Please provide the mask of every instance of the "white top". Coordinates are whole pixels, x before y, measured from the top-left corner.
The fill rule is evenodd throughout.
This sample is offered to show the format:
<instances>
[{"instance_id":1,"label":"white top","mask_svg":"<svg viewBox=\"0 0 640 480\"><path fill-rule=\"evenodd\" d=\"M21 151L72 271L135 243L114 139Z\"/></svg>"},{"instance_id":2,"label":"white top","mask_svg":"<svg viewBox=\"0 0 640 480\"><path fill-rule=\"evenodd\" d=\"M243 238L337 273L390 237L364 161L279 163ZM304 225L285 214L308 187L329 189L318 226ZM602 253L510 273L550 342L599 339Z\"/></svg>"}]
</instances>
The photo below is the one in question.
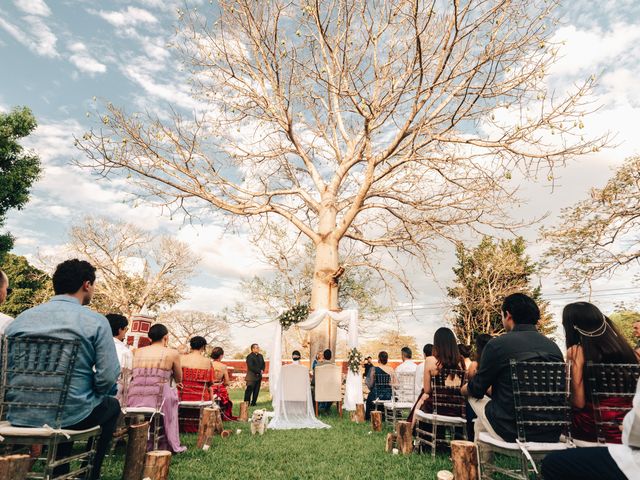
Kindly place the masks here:
<instances>
[{"instance_id":1,"label":"white top","mask_svg":"<svg viewBox=\"0 0 640 480\"><path fill-rule=\"evenodd\" d=\"M411 360L406 360L396 367L395 371L398 373L415 373L418 365Z\"/></svg>"},{"instance_id":2,"label":"white top","mask_svg":"<svg viewBox=\"0 0 640 480\"><path fill-rule=\"evenodd\" d=\"M415 376L415 387L416 395L419 395L423 387L423 385L425 362L423 362L418 365L417 366Z\"/></svg>"},{"instance_id":3,"label":"white top","mask_svg":"<svg viewBox=\"0 0 640 480\"><path fill-rule=\"evenodd\" d=\"M3 313L0 313L0 335L4 334L4 332L6 328L13 320L13 318Z\"/></svg>"},{"instance_id":4,"label":"white top","mask_svg":"<svg viewBox=\"0 0 640 480\"><path fill-rule=\"evenodd\" d=\"M622 441L622 445L608 445L609 452L620 469L629 480L640 480L640 380L639 380L633 402L633 409L626 414L623 422Z\"/></svg>"},{"instance_id":5,"label":"white top","mask_svg":"<svg viewBox=\"0 0 640 480\"><path fill-rule=\"evenodd\" d=\"M121 368L124 369L132 370L133 366L133 355L126 344L121 341L115 337L113 337L117 355Z\"/></svg>"}]
</instances>

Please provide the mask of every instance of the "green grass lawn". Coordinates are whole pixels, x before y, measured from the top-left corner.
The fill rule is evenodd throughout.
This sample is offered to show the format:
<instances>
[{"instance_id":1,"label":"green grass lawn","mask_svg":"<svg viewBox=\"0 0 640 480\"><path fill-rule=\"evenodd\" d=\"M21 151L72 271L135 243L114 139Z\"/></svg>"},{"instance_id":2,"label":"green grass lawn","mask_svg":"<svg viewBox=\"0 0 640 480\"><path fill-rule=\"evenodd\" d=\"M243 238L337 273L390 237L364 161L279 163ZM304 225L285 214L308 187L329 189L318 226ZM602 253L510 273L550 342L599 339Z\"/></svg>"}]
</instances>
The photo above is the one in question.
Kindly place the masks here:
<instances>
[{"instance_id":1,"label":"green grass lawn","mask_svg":"<svg viewBox=\"0 0 640 480\"><path fill-rule=\"evenodd\" d=\"M428 454L405 456L384 453L386 431L372 434L369 424L355 424L348 419L348 411L343 419L339 418L334 407L332 415L321 415L321 420L331 425L332 429L314 430L268 431L262 436L251 436L248 423L232 422L226 423L224 427L232 430L241 429L242 433L226 439L216 437L208 451L195 450L196 434L182 435L182 442L188 447L187 451L172 458L170 478L174 480L191 479L256 479L273 480L316 479L321 480L344 479L371 479L386 480L435 479L437 471L452 468L449 459L444 455L439 455L434 459ZM117 448L115 457L106 458L103 470L103 480L119 480L122 476L124 448ZM268 393L263 391L260 396L257 408L271 409ZM243 392L236 390L230 392L236 414Z\"/></svg>"}]
</instances>

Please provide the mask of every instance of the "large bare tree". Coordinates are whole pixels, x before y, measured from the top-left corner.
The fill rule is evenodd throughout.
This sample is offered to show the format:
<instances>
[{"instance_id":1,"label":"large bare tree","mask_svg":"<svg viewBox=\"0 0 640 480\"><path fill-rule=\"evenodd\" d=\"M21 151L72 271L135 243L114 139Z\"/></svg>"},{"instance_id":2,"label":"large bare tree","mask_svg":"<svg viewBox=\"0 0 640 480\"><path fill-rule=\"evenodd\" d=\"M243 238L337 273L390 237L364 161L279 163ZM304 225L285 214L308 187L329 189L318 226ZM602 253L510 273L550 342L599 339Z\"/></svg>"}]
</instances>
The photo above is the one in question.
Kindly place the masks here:
<instances>
[{"instance_id":1,"label":"large bare tree","mask_svg":"<svg viewBox=\"0 0 640 480\"><path fill-rule=\"evenodd\" d=\"M515 228L508 215L517 187L508 178L553 177L553 169L569 158L601 147L607 139L581 139L582 116L592 108L587 100L593 81L591 77L564 96L548 93L545 78L559 47L551 42L555 24L553 0L330 0L218 0L214 6L183 11L174 44L185 60L200 110L187 117L175 111L163 116L132 112L109 104L101 115L103 125L77 141L86 156L81 162L106 175L126 175L138 193L170 208L192 213L206 204L229 219L244 218L255 221L280 221L314 242L315 258L311 307L338 309L339 245L356 244L369 262L389 276L398 275L401 269L388 260L410 255L427 264L436 241L458 239L463 229ZM311 334L311 354L335 341L335 327L328 319Z\"/></svg>"},{"instance_id":2,"label":"large bare tree","mask_svg":"<svg viewBox=\"0 0 640 480\"><path fill-rule=\"evenodd\" d=\"M145 311L156 312L162 307L172 306L182 299L186 288L186 281L200 260L186 244L169 237L161 237L157 238L133 225L100 217L85 217L83 221L73 226L70 231L70 246L73 251L89 261L96 268L99 279L93 304L102 313L119 312L129 317Z\"/></svg>"},{"instance_id":3,"label":"large bare tree","mask_svg":"<svg viewBox=\"0 0 640 480\"><path fill-rule=\"evenodd\" d=\"M205 312L189 310L171 310L161 313L158 317L158 322L165 324L168 328L172 342L178 346L188 346L191 338L195 336L201 336L205 338L209 347L221 346L225 349L231 347L229 323L225 317Z\"/></svg>"}]
</instances>

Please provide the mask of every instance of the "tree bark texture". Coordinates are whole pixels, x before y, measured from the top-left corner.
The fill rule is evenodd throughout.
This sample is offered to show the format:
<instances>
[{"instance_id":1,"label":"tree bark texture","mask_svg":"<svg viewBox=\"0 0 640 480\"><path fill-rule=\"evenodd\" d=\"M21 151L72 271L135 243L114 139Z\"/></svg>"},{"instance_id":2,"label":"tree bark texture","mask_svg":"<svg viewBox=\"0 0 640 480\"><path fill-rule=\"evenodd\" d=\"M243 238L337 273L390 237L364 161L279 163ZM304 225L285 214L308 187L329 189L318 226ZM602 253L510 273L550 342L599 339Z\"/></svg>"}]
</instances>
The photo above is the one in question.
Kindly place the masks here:
<instances>
[{"instance_id":1,"label":"tree bark texture","mask_svg":"<svg viewBox=\"0 0 640 480\"><path fill-rule=\"evenodd\" d=\"M148 433L149 429L149 422L146 422L129 426L128 431L128 440L123 472L123 480L141 480L144 468L145 454L147 446Z\"/></svg>"},{"instance_id":2,"label":"tree bark texture","mask_svg":"<svg viewBox=\"0 0 640 480\"><path fill-rule=\"evenodd\" d=\"M31 457L27 454L17 454L15 455L8 455L0 457L0 480L22 480L26 478L31 466Z\"/></svg>"},{"instance_id":3,"label":"tree bark texture","mask_svg":"<svg viewBox=\"0 0 640 480\"><path fill-rule=\"evenodd\" d=\"M413 451L413 437L412 432L411 423L406 421L397 421L397 440L398 450L404 455L410 455Z\"/></svg>"},{"instance_id":4,"label":"tree bark texture","mask_svg":"<svg viewBox=\"0 0 640 480\"><path fill-rule=\"evenodd\" d=\"M374 411L372 412L371 413L371 421L372 431L376 432L380 432L382 429L382 412L380 411Z\"/></svg>"},{"instance_id":5,"label":"tree bark texture","mask_svg":"<svg viewBox=\"0 0 640 480\"><path fill-rule=\"evenodd\" d=\"M249 402L244 402L240 403L240 410L238 420L241 421L248 421L248 414Z\"/></svg>"},{"instance_id":6,"label":"tree bark texture","mask_svg":"<svg viewBox=\"0 0 640 480\"><path fill-rule=\"evenodd\" d=\"M351 420L356 423L364 423L365 419L365 415L364 404L356 404L356 410L353 412L351 412Z\"/></svg>"},{"instance_id":7,"label":"tree bark texture","mask_svg":"<svg viewBox=\"0 0 640 480\"><path fill-rule=\"evenodd\" d=\"M453 466L453 472L455 480L479 480L478 464L476 446L472 441L454 440L451 443L451 455Z\"/></svg>"},{"instance_id":8,"label":"tree bark texture","mask_svg":"<svg viewBox=\"0 0 640 480\"><path fill-rule=\"evenodd\" d=\"M215 413L217 409L208 407L203 410L201 421L199 425L197 441L196 448L201 449L206 445L210 444L211 438L216 434L216 424Z\"/></svg>"},{"instance_id":9,"label":"tree bark texture","mask_svg":"<svg viewBox=\"0 0 640 480\"><path fill-rule=\"evenodd\" d=\"M148 452L145 457L145 462L143 476L144 479L155 480L168 480L169 470L172 453L169 451L158 450L156 451Z\"/></svg>"},{"instance_id":10,"label":"tree bark texture","mask_svg":"<svg viewBox=\"0 0 640 480\"><path fill-rule=\"evenodd\" d=\"M397 434L393 433L388 433L386 437L385 450L385 452L390 453L391 453L393 449L397 439Z\"/></svg>"}]
</instances>

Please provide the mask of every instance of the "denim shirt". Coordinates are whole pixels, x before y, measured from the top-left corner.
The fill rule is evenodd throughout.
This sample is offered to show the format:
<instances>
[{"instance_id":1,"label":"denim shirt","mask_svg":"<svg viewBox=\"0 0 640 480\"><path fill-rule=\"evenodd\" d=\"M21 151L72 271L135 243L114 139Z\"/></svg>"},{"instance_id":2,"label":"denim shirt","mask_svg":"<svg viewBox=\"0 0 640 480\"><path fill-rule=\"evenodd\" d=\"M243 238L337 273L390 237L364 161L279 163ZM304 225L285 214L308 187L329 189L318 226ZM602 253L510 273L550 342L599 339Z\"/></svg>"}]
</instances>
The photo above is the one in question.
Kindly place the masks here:
<instances>
[{"instance_id":1,"label":"denim shirt","mask_svg":"<svg viewBox=\"0 0 640 480\"><path fill-rule=\"evenodd\" d=\"M109 392L116 381L120 372L120 367L109 323L105 317L81 305L76 298L66 295L57 295L48 302L27 310L19 315L6 329L5 335L9 337L42 336L69 340L80 339L80 346L70 382L69 391L63 413L61 426L66 427L74 425L87 417ZM52 427L55 422L54 412L46 409L23 411L17 410L8 412L8 419L12 425L38 427L46 424Z\"/></svg>"}]
</instances>

